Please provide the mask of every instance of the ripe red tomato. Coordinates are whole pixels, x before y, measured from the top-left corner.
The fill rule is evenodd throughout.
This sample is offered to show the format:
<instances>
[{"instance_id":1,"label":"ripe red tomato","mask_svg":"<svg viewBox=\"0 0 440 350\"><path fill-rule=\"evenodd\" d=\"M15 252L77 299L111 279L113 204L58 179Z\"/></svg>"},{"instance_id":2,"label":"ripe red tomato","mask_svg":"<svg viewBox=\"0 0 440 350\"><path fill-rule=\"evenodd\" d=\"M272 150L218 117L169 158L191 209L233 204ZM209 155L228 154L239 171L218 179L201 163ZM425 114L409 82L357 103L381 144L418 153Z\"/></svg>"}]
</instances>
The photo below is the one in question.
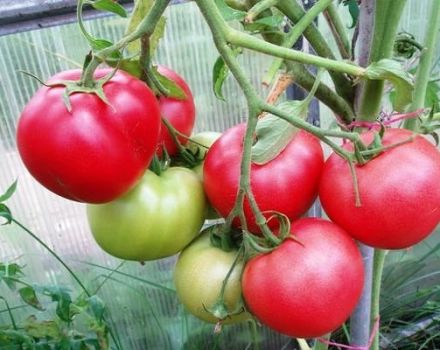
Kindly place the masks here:
<instances>
[{"instance_id":1,"label":"ripe red tomato","mask_svg":"<svg viewBox=\"0 0 440 350\"><path fill-rule=\"evenodd\" d=\"M319 181L323 166L323 153L318 139L308 133L300 131L280 154L274 159L263 165L251 164L251 188L261 211L277 211L287 215L292 221L305 213L317 196ZM227 216L232 209L237 195L240 173L240 165L243 147L242 143L245 130L245 124L239 124L226 131L211 147L208 152L204 164L204 185L206 193L211 204L223 217ZM252 232L260 232L248 202L246 201L244 207L248 228ZM276 223L274 219L268 223L274 228ZM234 225L239 226L239 221L235 220Z\"/></svg>"},{"instance_id":2,"label":"ripe red tomato","mask_svg":"<svg viewBox=\"0 0 440 350\"><path fill-rule=\"evenodd\" d=\"M361 206L356 208L353 181L347 162L334 153L327 161L325 165L319 192L322 205L330 219L339 225L355 238L368 245L379 248L388 249L399 249L408 247L419 242L432 232L440 220L440 187L438 183L440 176L440 154L437 148L419 134L413 141L388 149L365 165L356 167L360 196ZM407 140L414 134L410 131L401 129L387 129L383 139L384 147ZM372 132L364 136L366 141L372 141Z\"/></svg>"},{"instance_id":3,"label":"ripe red tomato","mask_svg":"<svg viewBox=\"0 0 440 350\"><path fill-rule=\"evenodd\" d=\"M271 253L257 256L246 264L242 278L242 290L247 307L262 323L279 332L292 337L309 338L321 336L338 328L349 316L357 303L362 291L364 276L362 258L354 240L338 226L326 220L314 218L303 218L292 224L291 231L297 240L287 239Z\"/></svg>"},{"instance_id":4,"label":"ripe red tomato","mask_svg":"<svg viewBox=\"0 0 440 350\"><path fill-rule=\"evenodd\" d=\"M29 172L45 187L63 197L81 202L100 203L111 201L131 189L140 178L149 164L156 149L160 128L160 115L156 98L145 83L119 70L112 79L104 85L104 92L110 104L107 104L94 94L82 93L75 93L70 96L71 112L69 112L63 100L64 86L41 87L27 104L22 113L17 127L17 146L22 159ZM81 70L63 71L52 77L48 83L63 80L79 80ZM99 78L109 73L108 69L96 70L95 78Z\"/></svg>"},{"instance_id":5,"label":"ripe red tomato","mask_svg":"<svg viewBox=\"0 0 440 350\"><path fill-rule=\"evenodd\" d=\"M162 96L158 98L161 116L167 119L176 130L187 136L191 136L195 121L195 108L193 96L189 87L181 76L170 69L163 66L158 66L158 72L174 82L186 93L186 99L178 99L170 97ZM159 146L164 145L169 155L177 155L178 149L169 132L165 125L162 125ZM183 145L187 143L187 139L183 137L178 137L179 141Z\"/></svg>"}]
</instances>

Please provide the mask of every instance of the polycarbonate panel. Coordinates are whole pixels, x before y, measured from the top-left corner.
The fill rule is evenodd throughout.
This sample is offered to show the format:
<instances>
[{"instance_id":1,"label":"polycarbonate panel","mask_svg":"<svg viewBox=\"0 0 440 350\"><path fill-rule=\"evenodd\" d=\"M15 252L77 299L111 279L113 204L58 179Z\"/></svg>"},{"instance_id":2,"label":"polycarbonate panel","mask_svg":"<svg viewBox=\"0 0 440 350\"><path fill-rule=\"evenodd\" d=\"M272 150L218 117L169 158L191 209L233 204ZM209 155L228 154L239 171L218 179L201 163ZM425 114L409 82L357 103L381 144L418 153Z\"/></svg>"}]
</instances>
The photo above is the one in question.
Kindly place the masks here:
<instances>
[{"instance_id":1,"label":"polycarbonate panel","mask_svg":"<svg viewBox=\"0 0 440 350\"><path fill-rule=\"evenodd\" d=\"M83 59L89 49L75 23L46 29L0 37L0 193L18 178L18 191L8 203L15 217L27 226L63 258L84 279L91 290L99 285L110 270L117 267L121 261L106 254L94 242L87 226L84 205L63 199L46 190L35 181L24 168L17 154L15 143L15 132L17 119L23 106L40 84L19 71L27 71L44 79L61 70L80 67ZM124 349L142 350L149 349L210 349L212 344L211 328L184 314L173 292L157 289L133 277L151 281L172 288L171 272L175 257L155 262L148 262L143 266L138 263L127 262L113 275L100 290L99 294L105 301L114 324L124 344ZM196 131L205 130L221 131L246 118L246 103L234 80L229 77L223 91L227 102L217 100L212 91L212 67L218 55L213 44L210 32L194 3L171 6L167 11L168 24L166 32L154 60L175 70L185 78L194 93L197 110L197 120ZM24 270L30 282L67 284L72 290L80 291L75 283L57 261L41 246L15 225L0 226L0 262L15 262L26 266ZM420 19L425 17L431 1L408 1L401 29L414 33L419 40L423 38L423 29L419 27ZM88 30L96 36L116 40L123 34L125 20L113 17L85 22ZM239 58L254 84L263 93L267 93L260 84L261 74L270 66L270 59L262 55L252 55L247 52ZM250 338L247 324L234 328L226 329L219 341L220 345L227 344L229 350L234 343L237 349L244 349ZM293 347L289 340L263 329L266 339L261 349L287 349ZM26 308L14 312L18 320L34 311ZM0 312L0 325L10 322L5 312ZM0 285L0 295L10 296L4 285ZM16 298L11 306L21 305L20 301Z\"/></svg>"}]
</instances>

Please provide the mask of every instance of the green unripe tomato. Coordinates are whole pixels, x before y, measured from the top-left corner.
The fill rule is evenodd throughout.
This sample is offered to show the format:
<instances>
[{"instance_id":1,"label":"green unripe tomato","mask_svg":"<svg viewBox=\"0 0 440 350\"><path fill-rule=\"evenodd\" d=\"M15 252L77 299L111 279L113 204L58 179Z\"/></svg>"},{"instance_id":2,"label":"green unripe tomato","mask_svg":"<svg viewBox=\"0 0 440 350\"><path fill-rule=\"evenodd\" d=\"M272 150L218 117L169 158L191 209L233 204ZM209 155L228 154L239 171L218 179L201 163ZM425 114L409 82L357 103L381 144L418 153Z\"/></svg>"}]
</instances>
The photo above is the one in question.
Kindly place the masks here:
<instances>
[{"instance_id":1,"label":"green unripe tomato","mask_svg":"<svg viewBox=\"0 0 440 350\"><path fill-rule=\"evenodd\" d=\"M172 167L163 172L160 177L148 169L142 179L133 190L116 200L102 205L87 205L87 211L88 221L94 238L101 248L111 255L122 259L140 261L152 260L167 257L175 254L182 250L199 232L203 224L206 210L206 201L202 184L198 176L189 169L178 167Z\"/></svg>"},{"instance_id":2,"label":"green unripe tomato","mask_svg":"<svg viewBox=\"0 0 440 350\"><path fill-rule=\"evenodd\" d=\"M179 300L191 314L206 322L215 323L219 320L205 309L211 309L218 300L223 282L237 255L237 250L226 252L212 245L210 237L209 231L205 231L181 252L177 262L174 273L174 280L177 296ZM240 279L243 262L238 262L226 284L224 299L228 312L232 312L239 309L242 301L241 296L241 286ZM244 312L226 319L223 323L227 324L234 323L248 319L250 315Z\"/></svg>"}]
</instances>

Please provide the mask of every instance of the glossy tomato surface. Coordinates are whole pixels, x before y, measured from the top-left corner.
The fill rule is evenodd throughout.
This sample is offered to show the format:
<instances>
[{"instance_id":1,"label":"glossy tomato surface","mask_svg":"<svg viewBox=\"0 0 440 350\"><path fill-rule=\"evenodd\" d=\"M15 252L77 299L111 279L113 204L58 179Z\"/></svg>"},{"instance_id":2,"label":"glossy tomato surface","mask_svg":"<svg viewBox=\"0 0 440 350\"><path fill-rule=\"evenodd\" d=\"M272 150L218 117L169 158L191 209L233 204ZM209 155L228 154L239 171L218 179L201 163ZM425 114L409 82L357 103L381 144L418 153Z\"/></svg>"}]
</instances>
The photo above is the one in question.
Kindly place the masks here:
<instances>
[{"instance_id":1,"label":"glossy tomato surface","mask_svg":"<svg viewBox=\"0 0 440 350\"><path fill-rule=\"evenodd\" d=\"M328 216L355 238L368 245L384 249L399 249L408 247L419 242L432 232L440 220L440 154L437 148L422 136L418 135L413 140L393 148L388 149L365 165L356 167L356 172L361 201L359 208L355 204L354 183L347 162L335 154L331 155L325 165L319 192L321 202ZM387 129L383 141L384 146L389 146L407 140L414 135L411 131L400 129ZM371 133L364 136L366 141L371 141L372 137Z\"/></svg>"},{"instance_id":2,"label":"glossy tomato surface","mask_svg":"<svg viewBox=\"0 0 440 350\"><path fill-rule=\"evenodd\" d=\"M111 201L131 189L140 178L149 164L155 151L160 131L160 115L156 98L145 83L119 70L111 80L104 85L104 92L110 104L107 104L94 94L82 93L73 93L70 97L71 111L68 110L63 99L64 86L41 87L27 104L20 117L17 130L17 144L20 155L29 172L45 187L63 197L81 202L100 203ZM52 77L48 83L63 80L78 80L81 73L80 69L62 72ZM95 77L100 79L111 70L96 70Z\"/></svg>"},{"instance_id":3,"label":"glossy tomato surface","mask_svg":"<svg viewBox=\"0 0 440 350\"><path fill-rule=\"evenodd\" d=\"M158 98L161 116L168 120L177 131L187 136L191 136L195 121L195 106L193 96L189 87L182 77L172 70L163 66L158 66L158 72L174 82L183 90L186 95L186 99L179 99L165 96L161 96ZM162 125L159 147L164 145L169 155L177 155L178 149L169 132L165 125ZM187 139L184 137L179 137L179 141L183 145L187 143Z\"/></svg>"},{"instance_id":4,"label":"glossy tomato surface","mask_svg":"<svg viewBox=\"0 0 440 350\"><path fill-rule=\"evenodd\" d=\"M193 238L197 236L203 224L206 207L206 202L202 184L197 175L189 169L177 167L171 167L159 176L148 170L134 189L116 200L105 204L87 206L88 222L95 240L103 250L116 257L127 260L143 261L157 259L173 255L182 250Z\"/></svg>"},{"instance_id":5,"label":"glossy tomato surface","mask_svg":"<svg viewBox=\"0 0 440 350\"><path fill-rule=\"evenodd\" d=\"M261 211L277 211L286 215L289 219L294 220L306 212L313 202L317 195L319 182L324 162L322 149L318 139L308 133L300 131L280 154L274 159L263 165L251 164L251 188ZM227 216L233 207L237 195L240 173L240 165L243 148L243 140L245 129L245 124L240 124L229 129L212 145L207 154L204 164L204 185L206 193L211 204L223 217ZM247 201L244 206L248 229L256 234L259 230ZM273 220L268 223L273 226L277 223ZM239 225L238 221L234 221L235 226Z\"/></svg>"},{"instance_id":6,"label":"glossy tomato surface","mask_svg":"<svg viewBox=\"0 0 440 350\"><path fill-rule=\"evenodd\" d=\"M307 338L319 337L340 327L350 315L358 301L363 287L364 276L362 258L355 242L345 231L329 221L313 218L303 218L292 224L291 231L296 240L288 239L270 253L255 257L246 264L242 279L243 295L248 308L262 323L279 332L292 337Z\"/></svg>"},{"instance_id":7,"label":"glossy tomato surface","mask_svg":"<svg viewBox=\"0 0 440 350\"><path fill-rule=\"evenodd\" d=\"M238 251L234 250L227 252L211 244L209 230L206 230L185 248L179 256L174 273L174 280L177 296L179 300L191 314L206 322L215 323L219 320L206 310L213 308L219 297L223 281L228 273L237 255ZM242 306L240 277L244 261L239 261L233 271L228 280L225 291L224 301L229 313L239 310ZM244 312L230 317L223 322L229 324L244 320L250 317L249 313Z\"/></svg>"}]
</instances>

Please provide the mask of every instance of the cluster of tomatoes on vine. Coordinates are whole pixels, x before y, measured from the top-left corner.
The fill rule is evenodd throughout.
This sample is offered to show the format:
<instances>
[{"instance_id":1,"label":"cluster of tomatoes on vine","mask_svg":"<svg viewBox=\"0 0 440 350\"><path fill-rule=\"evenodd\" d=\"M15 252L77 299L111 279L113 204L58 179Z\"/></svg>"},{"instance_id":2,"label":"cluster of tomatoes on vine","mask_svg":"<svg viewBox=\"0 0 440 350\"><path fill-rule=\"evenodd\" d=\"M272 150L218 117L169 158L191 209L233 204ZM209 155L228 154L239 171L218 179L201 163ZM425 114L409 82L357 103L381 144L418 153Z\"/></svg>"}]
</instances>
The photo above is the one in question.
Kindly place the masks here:
<instances>
[{"instance_id":1,"label":"cluster of tomatoes on vine","mask_svg":"<svg viewBox=\"0 0 440 350\"><path fill-rule=\"evenodd\" d=\"M361 294L364 279L362 259L355 240L379 249L400 249L414 245L429 235L440 221L440 152L427 139L408 130L387 128L381 138L382 151L365 164L353 165L337 154L333 154L325 161L319 139L304 131L297 132L277 157L264 164L251 164L250 189L269 229L278 232L280 220L273 220L274 212L287 219L292 233L262 253L250 252L243 236L252 235L252 242L266 242L247 196L244 200L241 217L231 221L230 232L222 232L222 226L212 226L199 234L206 218L211 215L227 218L234 207L238 193L245 124L236 125L222 133L202 133L189 139L194 126L195 110L192 93L184 80L169 68L158 67L159 73L176 83L185 94L178 98L171 96L156 96L143 81L125 72L99 68L94 75L95 80L102 82L103 95L80 91L68 94L66 103L65 83L81 80L81 70L64 71L56 75L32 97L23 111L17 127L17 144L22 159L29 172L44 186L60 196L87 204L88 221L95 240L106 252L123 259L142 261L164 258L181 252L175 269L174 278L178 298L191 313L208 322L234 323L254 316L263 324L289 336L305 338L318 337L341 326L352 312ZM194 156L202 163L192 169L176 166L153 171L148 168L156 157L176 156L184 151ZM318 196L330 220L303 217ZM375 131L361 135L365 145L373 143ZM217 237L228 234L233 237L232 244L223 245ZM348 142L344 147L351 151L354 147Z\"/></svg>"}]
</instances>

